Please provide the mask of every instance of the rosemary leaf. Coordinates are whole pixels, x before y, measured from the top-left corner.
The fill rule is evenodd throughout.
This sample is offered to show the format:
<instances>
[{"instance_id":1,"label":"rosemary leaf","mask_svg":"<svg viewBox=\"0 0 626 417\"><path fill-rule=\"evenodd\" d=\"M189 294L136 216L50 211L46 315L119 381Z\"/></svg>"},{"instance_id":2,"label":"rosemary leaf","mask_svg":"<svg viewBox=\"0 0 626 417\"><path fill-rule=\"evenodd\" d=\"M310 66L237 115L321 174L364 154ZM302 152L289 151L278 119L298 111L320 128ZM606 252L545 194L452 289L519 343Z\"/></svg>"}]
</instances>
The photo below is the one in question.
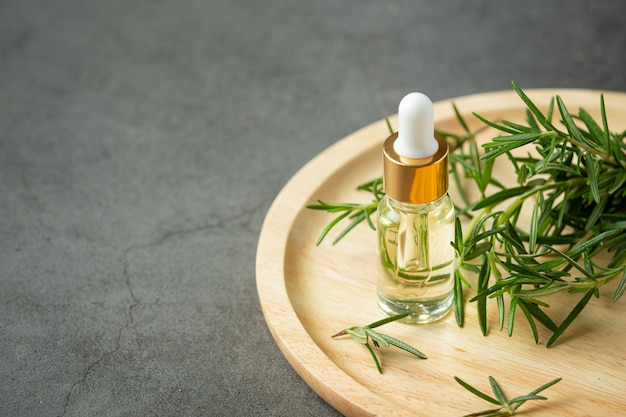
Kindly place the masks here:
<instances>
[{"instance_id":1,"label":"rosemary leaf","mask_svg":"<svg viewBox=\"0 0 626 417\"><path fill-rule=\"evenodd\" d=\"M496 398L497 398L500 403L504 404L508 403L504 394L501 388L494 378L491 376L489 376L489 381Z\"/></svg>"},{"instance_id":2,"label":"rosemary leaf","mask_svg":"<svg viewBox=\"0 0 626 417\"><path fill-rule=\"evenodd\" d=\"M535 116L537 120L546 130L551 131L556 131L556 129L551 122L552 106L550 106L550 110L547 118L528 97L518 85L513 81L512 84L514 90L526 105L529 111Z\"/></svg>"},{"instance_id":3,"label":"rosemary leaf","mask_svg":"<svg viewBox=\"0 0 626 417\"><path fill-rule=\"evenodd\" d=\"M454 300L453 298L454 306L454 312L456 321L459 327L463 327L464 323L464 303L463 282L463 278L458 269L454 273ZM625 285L622 286L626 289L626 279L621 280Z\"/></svg>"},{"instance_id":4,"label":"rosemary leaf","mask_svg":"<svg viewBox=\"0 0 626 417\"><path fill-rule=\"evenodd\" d=\"M375 346L381 345L385 347L389 347L390 345L388 341L381 334L366 327L365 332L369 338L377 345Z\"/></svg>"},{"instance_id":5,"label":"rosemary leaf","mask_svg":"<svg viewBox=\"0 0 626 417\"><path fill-rule=\"evenodd\" d=\"M375 365L379 373L382 374L382 368L378 359L376 355L373 350L369 344L370 343L365 343L365 345L369 352L375 363Z\"/></svg>"},{"instance_id":6,"label":"rosemary leaf","mask_svg":"<svg viewBox=\"0 0 626 417\"><path fill-rule=\"evenodd\" d=\"M472 210L479 210L486 207L492 207L513 197L519 196L530 189L531 187L526 186L522 186L503 190L488 197L476 203L472 208Z\"/></svg>"},{"instance_id":7,"label":"rosemary leaf","mask_svg":"<svg viewBox=\"0 0 626 417\"><path fill-rule=\"evenodd\" d=\"M614 302L618 300L624 293L626 290L626 270L625 270L612 298Z\"/></svg>"},{"instance_id":8,"label":"rosemary leaf","mask_svg":"<svg viewBox=\"0 0 626 417\"><path fill-rule=\"evenodd\" d=\"M400 320L408 316L411 313L408 311L394 316L389 316L374 322L365 326L371 329L375 328L394 321Z\"/></svg>"},{"instance_id":9,"label":"rosemary leaf","mask_svg":"<svg viewBox=\"0 0 626 417\"><path fill-rule=\"evenodd\" d=\"M496 405L501 405L501 403L496 399L486 394L475 388L460 378L455 376L454 379L461 385L466 389L475 395L483 399L484 400Z\"/></svg>"},{"instance_id":10,"label":"rosemary leaf","mask_svg":"<svg viewBox=\"0 0 626 417\"><path fill-rule=\"evenodd\" d=\"M508 322L508 333L509 337L511 337L513 333L514 325L515 312L518 302L519 299L517 297L513 297L511 300L509 307Z\"/></svg>"},{"instance_id":11,"label":"rosemary leaf","mask_svg":"<svg viewBox=\"0 0 626 417\"><path fill-rule=\"evenodd\" d=\"M588 303L594 293L594 290L589 290L586 294L578 303L574 308L569 314L563 322L557 329L547 343L546 347L552 346L556 341L563 333L576 318Z\"/></svg>"},{"instance_id":12,"label":"rosemary leaf","mask_svg":"<svg viewBox=\"0 0 626 417\"><path fill-rule=\"evenodd\" d=\"M538 343L539 339L538 330L532 315L529 310L525 303L520 299L517 299L517 304L522 311L531 328L533 335L533 336L535 343Z\"/></svg>"},{"instance_id":13,"label":"rosemary leaf","mask_svg":"<svg viewBox=\"0 0 626 417\"><path fill-rule=\"evenodd\" d=\"M384 334L379 334L383 339L390 344L408 352L423 359L428 357L420 351L402 341L395 338L391 336Z\"/></svg>"},{"instance_id":14,"label":"rosemary leaf","mask_svg":"<svg viewBox=\"0 0 626 417\"><path fill-rule=\"evenodd\" d=\"M547 328L553 332L557 330L557 325L544 313L536 302L532 302L529 300L524 299L520 299L519 303L525 306L525 307L531 315Z\"/></svg>"},{"instance_id":15,"label":"rosemary leaf","mask_svg":"<svg viewBox=\"0 0 626 417\"><path fill-rule=\"evenodd\" d=\"M487 334L487 303L485 297L480 297L482 298L477 299L477 310L479 323L482 334L485 335ZM490 271L490 265L487 259L485 257L480 273L478 277L478 289L479 293L487 290Z\"/></svg>"}]
</instances>

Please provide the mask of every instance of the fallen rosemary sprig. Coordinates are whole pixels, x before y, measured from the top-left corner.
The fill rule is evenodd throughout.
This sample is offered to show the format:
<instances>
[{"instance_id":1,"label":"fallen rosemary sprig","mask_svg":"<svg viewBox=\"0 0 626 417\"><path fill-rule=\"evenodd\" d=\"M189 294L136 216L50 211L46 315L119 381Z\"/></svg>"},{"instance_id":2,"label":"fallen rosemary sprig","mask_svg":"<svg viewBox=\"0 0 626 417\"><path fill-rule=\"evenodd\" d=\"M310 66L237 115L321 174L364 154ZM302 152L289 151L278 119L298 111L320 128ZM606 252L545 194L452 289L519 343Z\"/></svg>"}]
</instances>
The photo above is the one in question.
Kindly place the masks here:
<instances>
[{"instance_id":1,"label":"fallen rosemary sprig","mask_svg":"<svg viewBox=\"0 0 626 417\"><path fill-rule=\"evenodd\" d=\"M496 299L500 331L507 325L508 334L512 335L517 311L521 311L532 330L535 342L539 341L537 322L553 333L545 346L552 346L587 305L593 296L599 297L599 288L618 280L612 299L616 302L626 290L626 132L613 133L609 130L603 97L600 97L601 119L598 123L583 108L575 115L570 113L560 96L552 100L545 115L514 82L512 87L526 105L526 125L503 120L494 122L475 114L484 125L498 130L501 134L479 148L476 142L476 132L472 132L458 110L453 106L463 134L454 134L436 131L449 142L451 176L458 189L457 215L469 218L470 222L465 234L458 221L455 241L451 242L456 252L454 311L457 323L463 326L465 302L463 296L463 286L470 287L466 274L477 275L476 294L468 301L476 303L480 329L485 336L488 332L487 299ZM317 242L321 243L330 230L347 217L352 221L336 238L334 244L364 220L375 230L371 216L383 194L381 177L358 187L374 197L369 204L340 204L321 202L308 208L340 214L326 227ZM583 295L561 323L557 324L548 314L549 304L543 300L551 295L562 292ZM517 179L517 187L506 187L491 175L496 160L508 162ZM473 202L465 192L464 178L473 181L481 196ZM532 214L529 227L523 229L518 222L523 208L529 209ZM601 264L593 258L602 252L611 256L607 264ZM513 152L525 146L534 148L535 154ZM558 123L553 120L557 112L560 117Z\"/></svg>"},{"instance_id":2,"label":"fallen rosemary sprig","mask_svg":"<svg viewBox=\"0 0 626 417\"><path fill-rule=\"evenodd\" d=\"M426 355L406 343L388 335L377 332L372 329L393 321L399 320L407 316L411 312L408 312L397 315L391 316L361 327L355 326L344 329L330 337L334 338L339 336L348 334L356 341L362 344L367 348L373 359L379 373L382 373L382 368L378 359L369 342L370 338L375 347L379 348L380 346L389 347L392 345L404 350L422 359L427 359Z\"/></svg>"},{"instance_id":3,"label":"fallen rosemary sprig","mask_svg":"<svg viewBox=\"0 0 626 417\"><path fill-rule=\"evenodd\" d=\"M500 386L492 376L489 376L489 381L495 398L475 388L461 379L455 376L455 380L466 389L478 397L500 407L465 415L464 417L496 417L501 416L514 415L517 409L527 401L536 400L547 400L546 397L538 395L539 393L561 381L562 378L555 379L530 392L529 394L517 397L507 400Z\"/></svg>"}]
</instances>

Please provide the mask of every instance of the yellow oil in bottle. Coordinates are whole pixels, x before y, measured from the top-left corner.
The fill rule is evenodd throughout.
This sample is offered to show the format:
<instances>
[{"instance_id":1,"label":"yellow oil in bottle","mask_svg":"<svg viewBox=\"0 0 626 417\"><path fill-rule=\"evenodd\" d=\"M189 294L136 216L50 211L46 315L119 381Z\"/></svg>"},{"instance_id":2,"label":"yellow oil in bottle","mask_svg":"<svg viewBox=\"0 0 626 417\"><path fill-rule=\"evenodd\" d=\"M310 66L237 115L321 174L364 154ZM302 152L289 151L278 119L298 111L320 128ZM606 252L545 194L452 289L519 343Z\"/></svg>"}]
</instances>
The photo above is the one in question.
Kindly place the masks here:
<instances>
[{"instance_id":1,"label":"yellow oil in bottle","mask_svg":"<svg viewBox=\"0 0 626 417\"><path fill-rule=\"evenodd\" d=\"M378 276L377 293L379 306L387 313L391 315L403 313L408 310L412 313L402 321L410 323L426 323L441 319L450 309L453 301L454 269L454 251L450 243L454 240L454 207L447 194L432 202L424 204L407 204L385 197L378 206Z\"/></svg>"}]
</instances>

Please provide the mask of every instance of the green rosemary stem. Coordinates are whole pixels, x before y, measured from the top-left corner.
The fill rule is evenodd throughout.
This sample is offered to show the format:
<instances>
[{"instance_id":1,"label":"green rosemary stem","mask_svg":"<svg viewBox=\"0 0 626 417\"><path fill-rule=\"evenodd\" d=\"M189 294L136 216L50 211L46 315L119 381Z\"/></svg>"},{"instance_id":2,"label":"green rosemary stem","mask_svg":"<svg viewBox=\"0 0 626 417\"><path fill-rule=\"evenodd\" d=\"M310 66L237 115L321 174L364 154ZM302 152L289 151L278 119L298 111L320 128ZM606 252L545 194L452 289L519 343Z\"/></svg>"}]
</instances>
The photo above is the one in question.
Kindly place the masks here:
<instances>
[{"instance_id":1,"label":"green rosemary stem","mask_svg":"<svg viewBox=\"0 0 626 417\"><path fill-rule=\"evenodd\" d=\"M472 218L467 228L467 236L471 236L475 234L475 230L479 221L489 214L490 214L494 206L495 205L490 205L492 206L485 207L481 212L474 216Z\"/></svg>"},{"instance_id":2,"label":"green rosemary stem","mask_svg":"<svg viewBox=\"0 0 626 417\"><path fill-rule=\"evenodd\" d=\"M376 355L369 343L370 339L376 348L394 346L403 350L421 359L427 359L427 356L420 351L404 342L391 336L372 330L375 328L394 321L403 319L411 313L408 311L403 313L386 317L364 326L354 326L346 328L332 335L331 338L335 338L344 335L350 335L352 339L365 346L370 354L374 362L378 372L382 374L382 368Z\"/></svg>"}]
</instances>

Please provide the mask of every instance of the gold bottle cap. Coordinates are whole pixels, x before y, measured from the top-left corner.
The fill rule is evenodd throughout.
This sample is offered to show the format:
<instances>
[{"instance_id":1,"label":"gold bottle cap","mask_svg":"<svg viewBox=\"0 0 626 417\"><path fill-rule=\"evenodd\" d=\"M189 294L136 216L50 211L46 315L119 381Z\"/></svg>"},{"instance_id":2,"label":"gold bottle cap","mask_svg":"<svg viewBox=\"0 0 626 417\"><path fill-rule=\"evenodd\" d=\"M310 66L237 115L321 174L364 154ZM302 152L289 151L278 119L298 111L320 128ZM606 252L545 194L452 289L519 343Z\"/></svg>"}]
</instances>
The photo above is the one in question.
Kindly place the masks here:
<instances>
[{"instance_id":1,"label":"gold bottle cap","mask_svg":"<svg viewBox=\"0 0 626 417\"><path fill-rule=\"evenodd\" d=\"M425 204L436 200L445 195L448 189L448 143L438 135L434 135L439 146L437 151L428 157L420 158L410 158L399 155L394 148L394 144L398 137L397 132L386 139L383 146L383 188L387 195L397 201L410 204Z\"/></svg>"}]
</instances>

